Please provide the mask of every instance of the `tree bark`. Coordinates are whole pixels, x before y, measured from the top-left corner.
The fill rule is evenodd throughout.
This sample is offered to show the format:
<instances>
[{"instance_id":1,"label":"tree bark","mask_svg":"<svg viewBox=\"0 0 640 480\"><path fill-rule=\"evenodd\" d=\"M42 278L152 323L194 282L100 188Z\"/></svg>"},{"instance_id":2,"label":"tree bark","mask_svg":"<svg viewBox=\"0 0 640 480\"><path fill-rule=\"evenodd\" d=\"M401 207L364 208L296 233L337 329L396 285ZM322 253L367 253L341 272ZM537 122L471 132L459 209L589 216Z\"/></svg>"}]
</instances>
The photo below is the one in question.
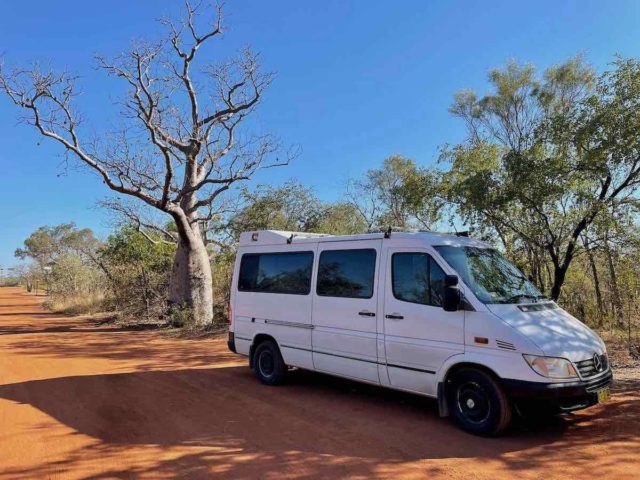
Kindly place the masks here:
<instances>
[{"instance_id":1,"label":"tree bark","mask_svg":"<svg viewBox=\"0 0 640 480\"><path fill-rule=\"evenodd\" d=\"M596 297L598 313L597 325L602 328L603 321L604 311L602 295L600 284L599 276L593 252L587 241L585 241L585 246L590 267L593 277L594 286Z\"/></svg>"},{"instance_id":2,"label":"tree bark","mask_svg":"<svg viewBox=\"0 0 640 480\"><path fill-rule=\"evenodd\" d=\"M612 252L609 244L608 235L605 235L605 250L611 285L612 301L616 316L616 321L620 327L624 328L623 309L621 297L615 269L615 266Z\"/></svg>"},{"instance_id":3,"label":"tree bark","mask_svg":"<svg viewBox=\"0 0 640 480\"><path fill-rule=\"evenodd\" d=\"M536 251L535 255L537 267L537 275L538 285L540 289L543 293L547 291L547 283L543 274L543 270L545 267L545 262L544 258L540 253L540 251Z\"/></svg>"},{"instance_id":4,"label":"tree bark","mask_svg":"<svg viewBox=\"0 0 640 480\"><path fill-rule=\"evenodd\" d=\"M204 326L212 323L213 317L212 271L208 253L197 223L190 224L182 219L178 222L178 243L171 274L169 300L171 305L182 307L186 306L191 309L195 325Z\"/></svg>"},{"instance_id":5,"label":"tree bark","mask_svg":"<svg viewBox=\"0 0 640 480\"><path fill-rule=\"evenodd\" d=\"M559 300L560 293L565 280L567 271L567 267L563 265L554 267L554 276L553 283L551 291L551 298L555 301Z\"/></svg>"}]
</instances>

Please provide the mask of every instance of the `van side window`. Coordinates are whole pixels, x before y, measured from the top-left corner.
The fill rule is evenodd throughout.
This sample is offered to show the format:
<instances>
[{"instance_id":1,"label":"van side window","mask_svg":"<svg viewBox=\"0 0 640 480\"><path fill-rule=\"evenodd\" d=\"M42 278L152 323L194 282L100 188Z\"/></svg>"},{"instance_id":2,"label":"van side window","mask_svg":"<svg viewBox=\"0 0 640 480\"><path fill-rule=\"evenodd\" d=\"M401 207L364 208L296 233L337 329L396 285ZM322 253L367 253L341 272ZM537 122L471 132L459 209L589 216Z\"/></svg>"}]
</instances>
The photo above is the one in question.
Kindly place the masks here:
<instances>
[{"instance_id":1,"label":"van side window","mask_svg":"<svg viewBox=\"0 0 640 480\"><path fill-rule=\"evenodd\" d=\"M313 252L288 252L284 253L249 253L242 255L238 283L238 291L306 295L310 293L311 277L313 258Z\"/></svg>"},{"instance_id":2,"label":"van side window","mask_svg":"<svg viewBox=\"0 0 640 480\"><path fill-rule=\"evenodd\" d=\"M376 253L375 249L355 249L351 250L326 250L321 253L319 260L317 287L317 294L323 296L354 298L371 298L373 295Z\"/></svg>"},{"instance_id":3,"label":"van side window","mask_svg":"<svg viewBox=\"0 0 640 480\"><path fill-rule=\"evenodd\" d=\"M428 254L417 252L405 252L392 254L392 289L395 298L402 301L434 306L442 306L445 273L435 261Z\"/></svg>"}]
</instances>

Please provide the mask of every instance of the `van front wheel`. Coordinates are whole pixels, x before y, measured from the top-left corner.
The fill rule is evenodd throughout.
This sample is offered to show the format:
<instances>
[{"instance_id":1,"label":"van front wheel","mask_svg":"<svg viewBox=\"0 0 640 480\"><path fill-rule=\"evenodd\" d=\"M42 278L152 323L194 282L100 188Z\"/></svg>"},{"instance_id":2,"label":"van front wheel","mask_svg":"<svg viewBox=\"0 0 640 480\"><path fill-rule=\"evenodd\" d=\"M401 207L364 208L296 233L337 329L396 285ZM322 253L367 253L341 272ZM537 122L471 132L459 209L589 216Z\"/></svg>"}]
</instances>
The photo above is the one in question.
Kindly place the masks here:
<instances>
[{"instance_id":1,"label":"van front wheel","mask_svg":"<svg viewBox=\"0 0 640 480\"><path fill-rule=\"evenodd\" d=\"M284 379L286 371L286 365L285 365L277 345L272 340L265 340L256 347L253 359L253 365L254 371L257 377L263 384L270 385L276 385L281 383Z\"/></svg>"},{"instance_id":2,"label":"van front wheel","mask_svg":"<svg viewBox=\"0 0 640 480\"><path fill-rule=\"evenodd\" d=\"M448 393L449 409L456 423L463 429L473 434L490 436L496 435L502 431L509 425L511 418L511 408L509 401L504 392L495 379L483 371L471 368L465 368L455 373L448 387Z\"/></svg>"}]
</instances>

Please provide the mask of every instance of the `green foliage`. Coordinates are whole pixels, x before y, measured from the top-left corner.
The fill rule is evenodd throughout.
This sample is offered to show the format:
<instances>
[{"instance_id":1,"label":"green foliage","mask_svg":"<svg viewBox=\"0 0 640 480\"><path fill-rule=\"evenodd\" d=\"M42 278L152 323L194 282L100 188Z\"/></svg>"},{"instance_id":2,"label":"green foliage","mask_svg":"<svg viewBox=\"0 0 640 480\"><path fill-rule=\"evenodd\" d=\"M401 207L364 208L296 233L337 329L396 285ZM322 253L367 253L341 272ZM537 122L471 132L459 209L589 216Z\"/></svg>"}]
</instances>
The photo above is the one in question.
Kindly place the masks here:
<instances>
[{"instance_id":1,"label":"green foliage","mask_svg":"<svg viewBox=\"0 0 640 480\"><path fill-rule=\"evenodd\" d=\"M83 262L82 258L73 254L63 254L58 256L55 264L45 279L49 291L51 295L61 297L88 294L101 288L104 278L101 272L92 265Z\"/></svg>"},{"instance_id":2,"label":"green foliage","mask_svg":"<svg viewBox=\"0 0 640 480\"><path fill-rule=\"evenodd\" d=\"M213 262L213 277L214 313L214 323L219 324L225 324L227 320L228 307L230 302L230 289L235 259L235 250L231 248L227 248L214 255Z\"/></svg>"},{"instance_id":3,"label":"green foliage","mask_svg":"<svg viewBox=\"0 0 640 480\"><path fill-rule=\"evenodd\" d=\"M232 220L233 237L238 238L241 231L270 229L292 231L308 231L312 229L322 211L322 204L315 195L312 189L293 181L289 181L281 187L262 186L253 191L244 190L243 195L243 200L246 205Z\"/></svg>"},{"instance_id":4,"label":"green foliage","mask_svg":"<svg viewBox=\"0 0 640 480\"><path fill-rule=\"evenodd\" d=\"M317 232L335 235L346 235L362 233L366 232L367 228L363 218L359 214L357 210L352 204L345 202L337 202L339 203L326 204L317 220L313 230Z\"/></svg>"},{"instance_id":5,"label":"green foliage","mask_svg":"<svg viewBox=\"0 0 640 480\"><path fill-rule=\"evenodd\" d=\"M243 199L246 205L230 222L232 238L237 239L242 231L273 229L278 230L338 234L362 233L366 230L366 226L352 205L344 203L329 204L320 202L312 188L306 187L294 181L290 181L279 187L260 187L253 192L245 191L243 195Z\"/></svg>"},{"instance_id":6,"label":"green foliage","mask_svg":"<svg viewBox=\"0 0 640 480\"><path fill-rule=\"evenodd\" d=\"M79 255L86 254L96 247L98 243L90 229L78 229L74 222L51 227L47 226L40 227L27 238L24 242L24 248L20 248L15 251L15 256L21 259L25 259L29 258L35 260L42 267L55 261L58 256L69 253L74 253Z\"/></svg>"},{"instance_id":7,"label":"green foliage","mask_svg":"<svg viewBox=\"0 0 640 480\"><path fill-rule=\"evenodd\" d=\"M431 229L441 218L444 202L441 192L441 179L438 170L418 168L415 161L398 155L394 155L385 159L381 168L367 170L363 180L353 181L347 193L350 203L361 215L369 230L391 227Z\"/></svg>"},{"instance_id":8,"label":"green foliage","mask_svg":"<svg viewBox=\"0 0 640 480\"><path fill-rule=\"evenodd\" d=\"M163 241L157 236L150 232L145 232L146 236L130 226L124 226L110 235L100 251L100 258L108 266L112 304L113 308L121 312L124 316L131 317L162 318L166 312L169 280L175 249L175 245ZM149 241L147 237L151 238L154 242Z\"/></svg>"},{"instance_id":9,"label":"green foliage","mask_svg":"<svg viewBox=\"0 0 640 480\"><path fill-rule=\"evenodd\" d=\"M101 249L101 254L111 265L118 266L130 264L137 264L151 270L164 271L170 268L175 250L175 245L163 241L156 235L149 233L149 236L156 239L156 243L152 243L141 233L131 226L126 226L121 228L109 236L105 244Z\"/></svg>"},{"instance_id":10,"label":"green foliage","mask_svg":"<svg viewBox=\"0 0 640 480\"><path fill-rule=\"evenodd\" d=\"M40 227L24 241L24 248L16 249L16 257L23 259L31 259L35 261L23 274L27 288L46 288L50 296L49 302L56 310L80 312L88 310L99 309L105 286L105 274L97 260L97 251L99 244L90 229L78 229L73 222L54 226ZM77 302L78 298L91 298L95 300L90 302ZM70 308L71 304L76 307L82 304L82 309Z\"/></svg>"},{"instance_id":11,"label":"green foliage","mask_svg":"<svg viewBox=\"0 0 640 480\"><path fill-rule=\"evenodd\" d=\"M640 67L636 60L617 60L612 71L597 76L580 56L548 69L540 78L532 66L513 63L490 73L491 93L481 98L471 92L462 92L455 97L451 112L466 122L468 141L444 151L442 158L452 165L446 176L447 198L456 205L460 216L472 225L489 225L511 250L522 250L527 257L544 255L553 265L550 293L556 299L560 294L569 266L581 249L580 239L600 217L605 217L635 197L640 177L640 139L637 134L640 123Z\"/></svg>"},{"instance_id":12,"label":"green foliage","mask_svg":"<svg viewBox=\"0 0 640 480\"><path fill-rule=\"evenodd\" d=\"M98 311L103 309L104 292L108 289L105 274L93 264L87 262L79 255L72 253L63 253L57 257L49 273L45 274L41 281L41 285L46 287L49 297L47 301L47 306L55 311L66 313L85 313Z\"/></svg>"}]
</instances>

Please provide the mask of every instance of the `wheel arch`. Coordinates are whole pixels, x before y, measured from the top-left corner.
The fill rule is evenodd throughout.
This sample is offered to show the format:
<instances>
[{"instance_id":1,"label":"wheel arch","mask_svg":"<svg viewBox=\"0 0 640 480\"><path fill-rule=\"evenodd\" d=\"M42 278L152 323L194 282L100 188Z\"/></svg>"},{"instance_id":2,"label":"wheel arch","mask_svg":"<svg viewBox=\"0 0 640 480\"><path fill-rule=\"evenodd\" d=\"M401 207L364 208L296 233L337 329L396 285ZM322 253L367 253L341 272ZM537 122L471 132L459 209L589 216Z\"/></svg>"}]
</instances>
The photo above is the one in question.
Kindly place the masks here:
<instances>
[{"instance_id":1,"label":"wheel arch","mask_svg":"<svg viewBox=\"0 0 640 480\"><path fill-rule=\"evenodd\" d=\"M449 381L456 372L466 368L479 370L487 374L495 379L500 384L501 377L491 368L485 365L468 360L461 360L451 364L443 371L437 384L437 397L439 414L441 417L445 417L449 416L449 411L447 399L448 391L448 385Z\"/></svg>"}]
</instances>

